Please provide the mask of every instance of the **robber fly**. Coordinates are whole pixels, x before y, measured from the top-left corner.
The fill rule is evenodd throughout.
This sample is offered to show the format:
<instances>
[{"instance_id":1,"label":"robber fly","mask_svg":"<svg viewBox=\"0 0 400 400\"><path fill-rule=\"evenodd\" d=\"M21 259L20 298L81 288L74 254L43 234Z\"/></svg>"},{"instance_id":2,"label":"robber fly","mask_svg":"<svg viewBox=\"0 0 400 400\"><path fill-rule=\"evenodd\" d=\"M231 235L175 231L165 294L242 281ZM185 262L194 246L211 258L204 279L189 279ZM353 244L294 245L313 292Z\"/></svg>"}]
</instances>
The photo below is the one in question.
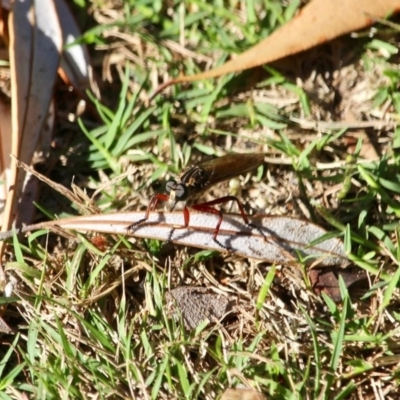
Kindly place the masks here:
<instances>
[{"instance_id":1,"label":"robber fly","mask_svg":"<svg viewBox=\"0 0 400 400\"><path fill-rule=\"evenodd\" d=\"M164 209L167 211L173 211L178 202L192 203L211 187L218 183L228 180L241 174L247 173L262 164L264 158L264 154L230 154L225 156L187 167L181 172L176 181L169 181L166 185L166 190L168 194L168 199Z\"/></svg>"},{"instance_id":2,"label":"robber fly","mask_svg":"<svg viewBox=\"0 0 400 400\"><path fill-rule=\"evenodd\" d=\"M155 194L151 199L144 218L127 228L129 229L147 220L150 212L156 209L157 204L161 201L166 201L165 211L172 212L178 204L182 205L184 217L185 227L189 225L190 215L188 206L195 210L212 213L221 216L214 231L213 238L221 247L226 248L217 239L218 232L223 218L223 213L212 206L232 201L236 201L240 212L245 223L250 225L242 204L235 196L225 196L212 201L201 203L196 203L197 199L205 192L214 185L251 171L261 165L264 158L264 154L230 154L184 168L176 180L167 181L166 190L167 194ZM172 231L169 238L171 239L173 231Z\"/></svg>"}]
</instances>

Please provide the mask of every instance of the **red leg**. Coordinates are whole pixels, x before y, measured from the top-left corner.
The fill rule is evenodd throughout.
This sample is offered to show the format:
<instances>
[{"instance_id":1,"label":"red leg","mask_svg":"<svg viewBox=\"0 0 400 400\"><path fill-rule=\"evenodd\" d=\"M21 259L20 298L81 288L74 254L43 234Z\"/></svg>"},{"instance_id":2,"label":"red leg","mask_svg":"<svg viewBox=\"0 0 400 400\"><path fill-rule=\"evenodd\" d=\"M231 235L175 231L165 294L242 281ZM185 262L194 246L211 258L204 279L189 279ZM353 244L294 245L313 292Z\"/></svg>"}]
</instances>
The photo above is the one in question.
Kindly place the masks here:
<instances>
[{"instance_id":1,"label":"red leg","mask_svg":"<svg viewBox=\"0 0 400 400\"><path fill-rule=\"evenodd\" d=\"M246 214L243 206L239 199L234 196L226 196L204 203L195 204L190 207L198 211L202 211L214 214L220 216L219 220L213 234L213 240L222 247L226 249L226 246L222 245L217 239L217 237L223 218L223 212L212 207L212 206L225 203L231 201L235 201L239 209L241 215L245 223L250 226L254 228L266 239L262 231L257 227L252 224L250 224L248 218Z\"/></svg>"},{"instance_id":2,"label":"red leg","mask_svg":"<svg viewBox=\"0 0 400 400\"><path fill-rule=\"evenodd\" d=\"M157 206L160 201L167 201L169 198L169 196L165 194L156 194L152 196L145 214L144 218L143 218L136 222L128 226L127 231L131 230L136 226L142 223L148 219L149 218L149 214L150 212L155 210Z\"/></svg>"},{"instance_id":3,"label":"red leg","mask_svg":"<svg viewBox=\"0 0 400 400\"><path fill-rule=\"evenodd\" d=\"M190 218L190 214L189 209L185 206L183 210L184 218L185 227L188 227L189 226Z\"/></svg>"},{"instance_id":4,"label":"red leg","mask_svg":"<svg viewBox=\"0 0 400 400\"><path fill-rule=\"evenodd\" d=\"M192 205L191 208L200 211L206 212L220 216L213 235L213 240L220 246L228 250L224 245L217 240L217 236L223 219L223 215L222 211L216 209L211 206L214 205L225 203L232 200L237 202L239 208L242 216L246 224L249 224L248 220L245 213L242 205L236 197L232 196L227 196L220 198L213 201L197 204ZM184 228L188 227L190 222L190 212L186 205L183 209L184 221ZM167 241L171 241L175 228L172 228ZM147 214L145 215L147 220L150 206L153 202L153 198L151 199ZM154 199L154 207L158 203L159 199ZM142 219L140 222L144 221L146 219ZM164 198L160 199L164 201Z\"/></svg>"},{"instance_id":5,"label":"red leg","mask_svg":"<svg viewBox=\"0 0 400 400\"><path fill-rule=\"evenodd\" d=\"M144 219L147 220L149 216L150 211L155 211L155 210L157 206L160 201L167 201L169 198L169 196L165 194L157 194L153 195L149 203L149 205L146 211L146 213Z\"/></svg>"},{"instance_id":6,"label":"red leg","mask_svg":"<svg viewBox=\"0 0 400 400\"><path fill-rule=\"evenodd\" d=\"M206 208L210 206L226 203L230 201L235 201L239 209L241 215L246 224L249 224L249 222L243 206L242 204L237 197L233 196L223 196L225 197L218 198L218 199L203 203L196 204L191 207L199 211L202 211L201 207L205 206ZM210 207L211 209L215 210L214 208ZM203 210L206 211L204 208Z\"/></svg>"},{"instance_id":7,"label":"red leg","mask_svg":"<svg viewBox=\"0 0 400 400\"><path fill-rule=\"evenodd\" d=\"M184 219L184 226L185 228L189 226L190 218L190 214L189 209L185 206L182 211L183 211ZM167 243L172 241L172 237L174 232L176 228L174 227L173 227L170 232L167 239Z\"/></svg>"},{"instance_id":8,"label":"red leg","mask_svg":"<svg viewBox=\"0 0 400 400\"><path fill-rule=\"evenodd\" d=\"M229 202L230 201L235 201L237 204L240 211L242 217L246 224L250 224L244 210L243 206L239 200L234 196L225 196L215 200L203 203L197 204L192 205L191 207L196 210L210 213L221 216L220 217L216 227L212 238L216 241L217 236L223 219L223 215L222 211L214 208L212 206Z\"/></svg>"}]
</instances>

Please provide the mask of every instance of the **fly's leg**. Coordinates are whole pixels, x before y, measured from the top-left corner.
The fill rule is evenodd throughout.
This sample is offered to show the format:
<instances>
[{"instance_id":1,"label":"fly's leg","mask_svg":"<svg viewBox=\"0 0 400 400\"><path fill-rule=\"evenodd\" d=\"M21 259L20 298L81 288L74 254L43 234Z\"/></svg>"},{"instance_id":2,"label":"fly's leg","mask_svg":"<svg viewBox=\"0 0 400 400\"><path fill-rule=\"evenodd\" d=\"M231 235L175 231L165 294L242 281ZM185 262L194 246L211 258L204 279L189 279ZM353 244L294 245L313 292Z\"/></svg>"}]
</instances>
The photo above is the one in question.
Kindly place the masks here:
<instances>
[{"instance_id":1,"label":"fly's leg","mask_svg":"<svg viewBox=\"0 0 400 400\"><path fill-rule=\"evenodd\" d=\"M127 229L128 232L133 232L137 226L148 220L150 212L155 210L157 206L160 201L167 201L169 198L169 196L165 194L154 194L151 199L148 207L146 211L145 216L141 219L128 226Z\"/></svg>"},{"instance_id":2,"label":"fly's leg","mask_svg":"<svg viewBox=\"0 0 400 400\"><path fill-rule=\"evenodd\" d=\"M185 206L183 210L184 220L184 226L185 228L189 226L190 218L190 214L189 209ZM174 232L176 228L172 228L169 234L167 239L167 243L171 242L172 241L172 237Z\"/></svg>"},{"instance_id":3,"label":"fly's leg","mask_svg":"<svg viewBox=\"0 0 400 400\"><path fill-rule=\"evenodd\" d=\"M230 201L235 201L237 204L241 215L246 225L257 230L264 239L267 240L263 232L256 226L250 223L246 214L244 208L242 204L237 197L233 196L225 196L208 202L191 205L193 206L190 207L198 211L208 212L212 214L219 215L219 219L213 234L213 240L221 247L227 250L229 250L226 246L221 243L217 238L219 231L223 218L223 212L214 208L213 206L229 202Z\"/></svg>"}]
</instances>

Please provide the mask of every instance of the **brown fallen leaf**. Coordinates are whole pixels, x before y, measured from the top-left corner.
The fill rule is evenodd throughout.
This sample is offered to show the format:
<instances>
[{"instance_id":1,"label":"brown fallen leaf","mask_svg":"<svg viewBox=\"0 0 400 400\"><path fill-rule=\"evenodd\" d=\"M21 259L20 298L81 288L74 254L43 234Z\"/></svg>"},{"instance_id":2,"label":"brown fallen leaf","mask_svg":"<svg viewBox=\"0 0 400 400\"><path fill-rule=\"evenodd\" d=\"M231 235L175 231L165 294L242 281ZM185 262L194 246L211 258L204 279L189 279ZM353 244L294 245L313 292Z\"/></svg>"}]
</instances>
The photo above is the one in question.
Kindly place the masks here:
<instances>
[{"instance_id":1,"label":"brown fallen leaf","mask_svg":"<svg viewBox=\"0 0 400 400\"><path fill-rule=\"evenodd\" d=\"M200 322L207 320L214 322L218 321L225 317L232 309L232 305L227 298L220 294L215 293L210 289L204 287L182 286L183 287L178 287L166 293L165 297L173 316L177 317L182 315L186 330L194 329L198 326Z\"/></svg>"},{"instance_id":2,"label":"brown fallen leaf","mask_svg":"<svg viewBox=\"0 0 400 400\"><path fill-rule=\"evenodd\" d=\"M165 83L159 87L151 97L152 99L165 88L174 84L213 78L226 74L240 71L262 65L311 48L331 40L342 35L368 26L376 21L400 10L400 4L398 0L314 0L309 3L290 21L285 25L278 29L265 39L240 55L220 66L205 72L190 76L181 76Z\"/></svg>"},{"instance_id":3,"label":"brown fallen leaf","mask_svg":"<svg viewBox=\"0 0 400 400\"><path fill-rule=\"evenodd\" d=\"M221 400L266 400L267 398L262 394L252 389L239 389L229 388L221 395Z\"/></svg>"},{"instance_id":4,"label":"brown fallen leaf","mask_svg":"<svg viewBox=\"0 0 400 400\"><path fill-rule=\"evenodd\" d=\"M4 182L10 182L10 160L9 156L11 152L11 140L10 140L12 128L11 127L11 105L2 98L0 98L0 139L2 144L1 148L0 161L0 180ZM2 214L4 210L6 200L8 191L6 185L2 184L0 187L0 225L2 222Z\"/></svg>"},{"instance_id":5,"label":"brown fallen leaf","mask_svg":"<svg viewBox=\"0 0 400 400\"><path fill-rule=\"evenodd\" d=\"M341 301L341 295L339 285L339 276L341 276L345 283L347 289L360 289L362 284L367 282L365 272L359 269L349 268L345 270L341 270L337 268L316 268L308 271L310 282L317 295L323 292L329 295L333 301L337 302ZM352 294L353 290L349 292Z\"/></svg>"}]
</instances>

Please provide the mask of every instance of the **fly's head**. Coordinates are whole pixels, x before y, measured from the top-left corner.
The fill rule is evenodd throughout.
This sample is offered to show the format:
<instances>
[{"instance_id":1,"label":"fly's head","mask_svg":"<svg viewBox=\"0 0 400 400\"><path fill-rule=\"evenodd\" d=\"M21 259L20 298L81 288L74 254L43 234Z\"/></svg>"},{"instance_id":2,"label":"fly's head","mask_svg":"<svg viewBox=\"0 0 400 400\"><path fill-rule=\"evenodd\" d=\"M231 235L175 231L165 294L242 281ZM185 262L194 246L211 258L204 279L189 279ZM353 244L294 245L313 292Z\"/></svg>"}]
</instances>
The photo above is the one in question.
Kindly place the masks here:
<instances>
[{"instance_id":1,"label":"fly's head","mask_svg":"<svg viewBox=\"0 0 400 400\"><path fill-rule=\"evenodd\" d=\"M176 206L178 202L186 202L189 196L188 188L183 184L172 180L167 182L166 186L166 190L168 194L169 198L165 206L165 210L169 212L173 211Z\"/></svg>"},{"instance_id":2,"label":"fly's head","mask_svg":"<svg viewBox=\"0 0 400 400\"><path fill-rule=\"evenodd\" d=\"M169 212L174 210L174 209L179 202L183 202L186 204L189 200L193 200L200 196L204 191L206 189L208 180L205 171L197 166L192 166L185 168L179 176L177 181L173 180L167 182L166 186L166 190L169 196L169 198L165 206L165 210Z\"/></svg>"}]
</instances>

